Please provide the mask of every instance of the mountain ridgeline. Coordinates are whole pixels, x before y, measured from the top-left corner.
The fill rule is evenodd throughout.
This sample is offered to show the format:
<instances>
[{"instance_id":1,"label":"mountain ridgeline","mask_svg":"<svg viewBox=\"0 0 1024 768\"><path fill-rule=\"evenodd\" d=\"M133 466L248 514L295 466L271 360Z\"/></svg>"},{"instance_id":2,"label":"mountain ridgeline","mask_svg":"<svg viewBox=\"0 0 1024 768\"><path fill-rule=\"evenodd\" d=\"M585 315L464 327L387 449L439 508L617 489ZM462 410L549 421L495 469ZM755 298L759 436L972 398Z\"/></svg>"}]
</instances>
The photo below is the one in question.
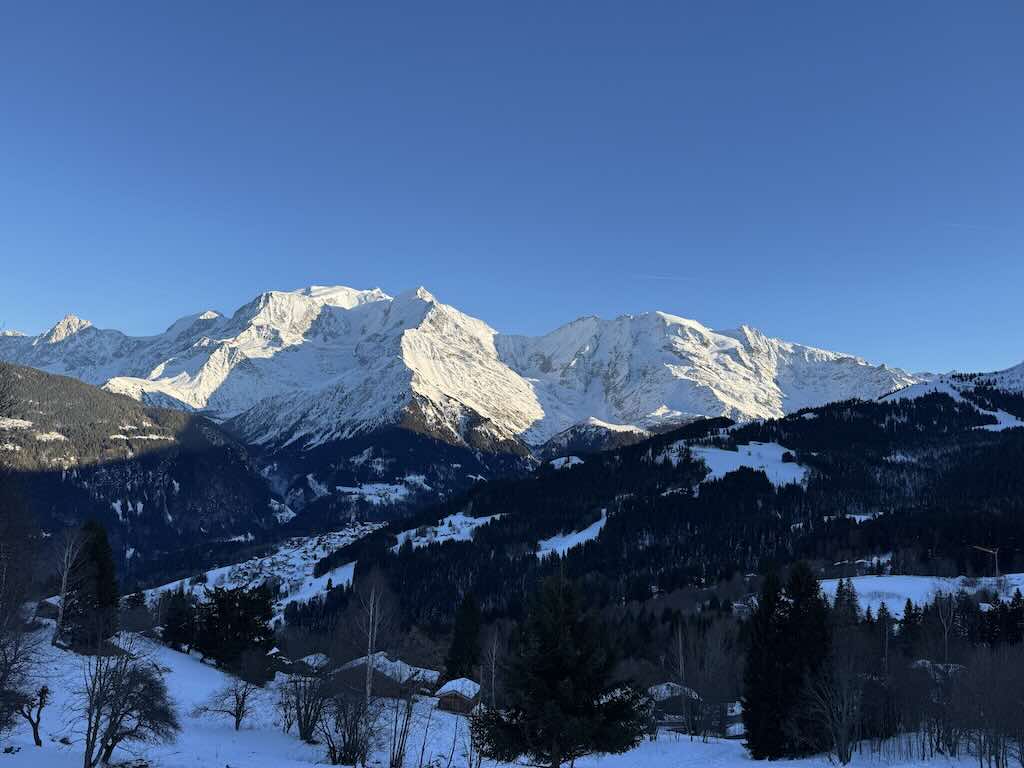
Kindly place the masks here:
<instances>
[{"instance_id":1,"label":"mountain ridgeline","mask_svg":"<svg viewBox=\"0 0 1024 768\"><path fill-rule=\"evenodd\" d=\"M506 335L438 300L423 288L391 297L379 290L315 286L296 291L263 293L228 316L209 310L182 318L156 336L136 337L97 328L71 314L40 336L0 335L0 359L79 379L150 405L202 413L248 445L282 498L294 511L309 505L334 509L449 496L479 480L525 469L531 458L622 446L697 419L724 416L737 420L778 417L801 408L853 397L871 399L922 380L917 376L850 356L771 338L749 327L717 332L695 321L658 311L606 320L586 316L540 337Z\"/></svg>"},{"instance_id":2,"label":"mountain ridgeline","mask_svg":"<svg viewBox=\"0 0 1024 768\"><path fill-rule=\"evenodd\" d=\"M2 375L14 385L14 410L0 422L0 462L12 471L46 535L92 517L107 527L123 582L155 584L263 553L288 537L313 536L368 519L389 525L324 558L314 574L320 578L354 562L357 574L378 568L393 580L411 622L444 627L467 589L473 588L488 618L521 615L523 597L542 576L565 569L598 604L622 604L767 569L803 556L827 564L881 556L904 571L981 572L987 557L973 547L999 543L1004 570L1019 560L1024 366L993 374L918 377L852 357L771 339L747 327L723 333L665 313L577 321L538 339L504 336L420 290L392 298L379 291L318 288L263 294L228 317L209 311L181 320L156 337L130 337L69 317L40 337L1 336ZM341 585L309 606L293 602L286 615L293 624L323 620L346 594Z\"/></svg>"}]
</instances>

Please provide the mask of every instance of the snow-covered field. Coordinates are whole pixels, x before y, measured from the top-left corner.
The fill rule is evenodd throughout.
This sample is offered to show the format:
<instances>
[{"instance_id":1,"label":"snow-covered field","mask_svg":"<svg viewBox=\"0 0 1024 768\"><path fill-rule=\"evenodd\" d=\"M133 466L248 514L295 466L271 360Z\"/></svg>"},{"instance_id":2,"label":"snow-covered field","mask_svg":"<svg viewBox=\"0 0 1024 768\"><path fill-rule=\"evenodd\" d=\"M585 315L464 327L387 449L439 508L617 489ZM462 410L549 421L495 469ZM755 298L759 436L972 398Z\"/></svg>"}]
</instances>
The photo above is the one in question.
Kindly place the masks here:
<instances>
[{"instance_id":1,"label":"snow-covered field","mask_svg":"<svg viewBox=\"0 0 1024 768\"><path fill-rule=\"evenodd\" d=\"M944 375L929 381L919 382L896 391L882 398L891 400L912 399L934 393L945 394L957 402L966 403L980 413L992 416L996 419L996 423L983 426L979 428L989 431L1001 431L1007 429L1024 427L1024 421L1000 409L992 411L982 408L975 403L969 402L962 396L961 390L973 388L974 383L969 381L959 381L952 376ZM1021 391L1021 371L1024 371L1024 363L1004 371L989 374L986 378L994 380L996 386L1009 391Z\"/></svg>"},{"instance_id":2,"label":"snow-covered field","mask_svg":"<svg viewBox=\"0 0 1024 768\"><path fill-rule=\"evenodd\" d=\"M737 451L698 445L692 445L683 440L669 446L655 460L660 461L671 461L674 465L687 448L695 459L703 461L711 472L704 480L715 480L743 467L764 471L770 482L777 486L803 482L808 470L795 462L783 462L783 455L791 450L776 443L766 443L752 442L746 445L739 445Z\"/></svg>"},{"instance_id":3,"label":"snow-covered field","mask_svg":"<svg viewBox=\"0 0 1024 768\"><path fill-rule=\"evenodd\" d=\"M173 744L140 746L114 753L115 762L141 759L154 768L293 768L325 763L322 747L305 744L292 734L282 733L273 705L273 684L261 692L254 716L237 733L227 718L192 713L229 679L226 675L195 658L143 640L144 648L167 673L166 679L183 728ZM43 631L37 675L40 683L46 682L54 693L54 700L43 713L42 729L43 747L34 747L27 724L22 724L2 743L17 750L12 754L0 754L0 766L14 768L77 768L83 761L74 700L68 693L80 679L79 657L48 645L48 628ZM656 741L645 741L627 754L584 758L575 763L580 768L729 768L754 765L739 741L715 741L706 744L663 732ZM422 748L424 765L449 765L453 768L468 768L465 717L437 710L436 699L427 697L418 701L415 724L409 740L407 766L417 766ZM825 768L830 765L825 755L786 763L793 768ZM924 765L919 763L886 763L855 756L853 768ZM935 760L925 764L931 768L967 768L975 763ZM386 745L380 744L370 764L387 765ZM59 743L65 737L70 744Z\"/></svg>"},{"instance_id":4,"label":"snow-covered field","mask_svg":"<svg viewBox=\"0 0 1024 768\"><path fill-rule=\"evenodd\" d=\"M892 615L898 618L902 617L904 606L908 598L918 605L930 602L937 593L956 594L960 589L972 594L984 589L995 592L1004 600L1010 599L1016 589L1024 590L1024 573L1002 575L999 579L993 577L981 578L896 575L892 576L861 576L852 578L862 612L869 608L876 614L883 601ZM838 584L838 579L821 581L822 588L828 599L834 599Z\"/></svg>"},{"instance_id":5,"label":"snow-covered field","mask_svg":"<svg viewBox=\"0 0 1024 768\"><path fill-rule=\"evenodd\" d=\"M407 530L399 534L393 550L397 552L406 541L411 541L414 549L436 543L442 543L452 541L470 541L476 529L502 516L496 515L480 517L471 517L460 512L442 519L437 525Z\"/></svg>"}]
</instances>

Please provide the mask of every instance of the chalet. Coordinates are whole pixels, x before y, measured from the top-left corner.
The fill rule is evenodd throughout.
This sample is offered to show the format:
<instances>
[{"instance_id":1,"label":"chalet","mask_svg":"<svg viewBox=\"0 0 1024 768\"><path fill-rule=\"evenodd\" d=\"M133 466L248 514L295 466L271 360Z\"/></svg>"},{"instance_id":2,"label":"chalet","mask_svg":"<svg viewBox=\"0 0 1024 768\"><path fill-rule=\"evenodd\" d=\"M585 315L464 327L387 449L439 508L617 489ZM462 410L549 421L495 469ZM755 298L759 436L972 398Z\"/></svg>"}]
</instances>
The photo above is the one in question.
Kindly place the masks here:
<instances>
[{"instance_id":1,"label":"chalet","mask_svg":"<svg viewBox=\"0 0 1024 768\"><path fill-rule=\"evenodd\" d=\"M458 678L447 682L435 692L438 702L438 708L447 711L463 714L468 714L477 706L480 700L480 685L474 681L466 678Z\"/></svg>"},{"instance_id":2,"label":"chalet","mask_svg":"<svg viewBox=\"0 0 1024 768\"><path fill-rule=\"evenodd\" d=\"M381 695L396 695L392 691L411 690L417 693L431 694L440 677L440 673L434 670L414 666L399 659L392 659L382 652L377 652L369 660L365 656L353 660L341 666L335 674L348 680L365 679L367 665L371 666L373 679L381 682L374 682L374 690Z\"/></svg>"}]
</instances>

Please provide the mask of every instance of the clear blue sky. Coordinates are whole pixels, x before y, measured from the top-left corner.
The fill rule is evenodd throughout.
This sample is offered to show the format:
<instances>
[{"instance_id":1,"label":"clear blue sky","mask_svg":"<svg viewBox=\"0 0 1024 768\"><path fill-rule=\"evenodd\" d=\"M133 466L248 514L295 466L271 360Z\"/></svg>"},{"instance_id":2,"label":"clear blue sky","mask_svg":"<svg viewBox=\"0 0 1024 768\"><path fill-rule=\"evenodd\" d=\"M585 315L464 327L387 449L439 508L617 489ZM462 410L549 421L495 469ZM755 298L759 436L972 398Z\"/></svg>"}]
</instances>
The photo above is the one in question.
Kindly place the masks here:
<instances>
[{"instance_id":1,"label":"clear blue sky","mask_svg":"<svg viewBox=\"0 0 1024 768\"><path fill-rule=\"evenodd\" d=\"M4 3L0 20L0 324L37 333L68 311L132 333L156 333L180 315L210 307L229 312L264 289L336 283L398 291L419 285L505 332L541 333L577 316L662 309L723 328L749 323L773 335L851 352L913 369L994 369L1024 360L1024 4L1016 0L981 2L591 2L236 3L232 2Z\"/></svg>"}]
</instances>

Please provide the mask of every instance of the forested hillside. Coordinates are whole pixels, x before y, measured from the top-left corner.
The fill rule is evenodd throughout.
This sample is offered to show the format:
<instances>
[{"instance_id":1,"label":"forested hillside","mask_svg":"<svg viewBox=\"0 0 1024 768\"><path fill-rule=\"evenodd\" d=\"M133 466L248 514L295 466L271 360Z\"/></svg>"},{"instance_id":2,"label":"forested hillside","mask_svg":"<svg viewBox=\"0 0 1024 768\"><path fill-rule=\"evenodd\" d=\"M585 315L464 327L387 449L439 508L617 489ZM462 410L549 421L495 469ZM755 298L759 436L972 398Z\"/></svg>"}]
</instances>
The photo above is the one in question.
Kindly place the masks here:
<instances>
[{"instance_id":1,"label":"forested hillside","mask_svg":"<svg viewBox=\"0 0 1024 768\"><path fill-rule=\"evenodd\" d=\"M895 573L991 574L991 556L974 547L999 545L1002 570L1024 570L1024 429L990 430L993 419L970 405L936 393L914 399L839 402L780 419L733 425L728 420L706 421L619 450L543 466L530 476L482 484L470 492L334 553L318 565L320 573L356 560L357 572L378 569L387 574L412 624L447 626L463 593L473 589L487 617L520 616L523 596L541 577L560 571L583 583L588 601L593 608L645 601L683 587L709 587L738 575L761 573L803 557L818 562L824 574L850 574L853 561L881 557ZM600 532L559 556L537 557L539 543L590 528ZM712 470L720 462L742 457L760 442L773 447L777 460L760 470L754 460L727 472ZM487 521L460 539L440 542L429 529L450 527L456 514ZM420 527L420 537L406 535L399 547L399 533ZM293 608L292 620L302 622L303 610ZM780 482L788 470L799 482Z\"/></svg>"},{"instance_id":2,"label":"forested hillside","mask_svg":"<svg viewBox=\"0 0 1024 768\"><path fill-rule=\"evenodd\" d=\"M276 530L287 518L284 506L275 502L244 445L201 416L147 406L124 396L111 394L73 379L0 363L0 377L9 389L10 415L0 419L0 463L37 524L49 536L93 518L108 529L123 582L194 571L211 559L238 549L237 536L248 542L277 538Z\"/></svg>"}]
</instances>

